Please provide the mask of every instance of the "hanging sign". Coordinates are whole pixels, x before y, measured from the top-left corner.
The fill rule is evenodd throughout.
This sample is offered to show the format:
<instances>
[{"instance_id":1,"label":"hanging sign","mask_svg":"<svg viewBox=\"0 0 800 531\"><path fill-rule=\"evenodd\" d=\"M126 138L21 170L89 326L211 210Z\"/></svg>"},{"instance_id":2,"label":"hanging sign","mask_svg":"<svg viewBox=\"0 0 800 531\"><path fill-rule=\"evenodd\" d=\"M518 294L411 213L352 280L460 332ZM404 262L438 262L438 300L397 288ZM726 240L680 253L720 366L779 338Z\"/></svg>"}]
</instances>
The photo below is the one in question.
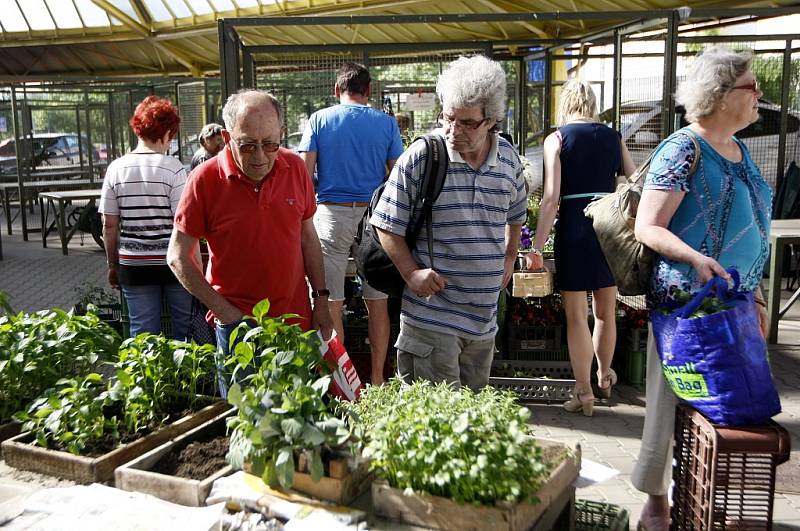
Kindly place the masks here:
<instances>
[{"instance_id":1,"label":"hanging sign","mask_svg":"<svg viewBox=\"0 0 800 531\"><path fill-rule=\"evenodd\" d=\"M406 109L409 111L428 111L436 109L436 97L435 93L425 92L418 92L413 94L408 94L406 101Z\"/></svg>"}]
</instances>

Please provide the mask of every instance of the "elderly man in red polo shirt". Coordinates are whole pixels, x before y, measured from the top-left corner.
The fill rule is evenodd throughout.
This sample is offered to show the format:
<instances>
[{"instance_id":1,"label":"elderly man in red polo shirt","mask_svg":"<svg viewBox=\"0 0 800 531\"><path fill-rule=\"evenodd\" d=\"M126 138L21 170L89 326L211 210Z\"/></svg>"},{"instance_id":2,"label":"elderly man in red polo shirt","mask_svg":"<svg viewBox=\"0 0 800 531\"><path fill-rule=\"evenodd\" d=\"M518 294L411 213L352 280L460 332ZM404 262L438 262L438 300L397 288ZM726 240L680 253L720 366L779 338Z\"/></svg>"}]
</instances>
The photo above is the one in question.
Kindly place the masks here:
<instances>
[{"instance_id":1,"label":"elderly man in red polo shirt","mask_svg":"<svg viewBox=\"0 0 800 531\"><path fill-rule=\"evenodd\" d=\"M314 188L304 163L297 154L280 147L283 119L279 103L270 93L256 90L243 90L229 97L223 109L225 128L222 133L226 146L220 154L197 167L188 179L175 216L174 228L168 251L168 263L184 287L208 307L216 327L219 358L220 391L225 395L229 381L223 370L222 362L227 356L230 333L261 299L267 298L270 302L269 315L276 316L287 313L299 314L302 328L318 328L326 339L330 336L333 324L329 308L320 243L312 221L316 209ZM196 258L199 238L207 239L209 251L209 266L204 278ZM306 277L311 287L312 309Z\"/></svg>"}]
</instances>

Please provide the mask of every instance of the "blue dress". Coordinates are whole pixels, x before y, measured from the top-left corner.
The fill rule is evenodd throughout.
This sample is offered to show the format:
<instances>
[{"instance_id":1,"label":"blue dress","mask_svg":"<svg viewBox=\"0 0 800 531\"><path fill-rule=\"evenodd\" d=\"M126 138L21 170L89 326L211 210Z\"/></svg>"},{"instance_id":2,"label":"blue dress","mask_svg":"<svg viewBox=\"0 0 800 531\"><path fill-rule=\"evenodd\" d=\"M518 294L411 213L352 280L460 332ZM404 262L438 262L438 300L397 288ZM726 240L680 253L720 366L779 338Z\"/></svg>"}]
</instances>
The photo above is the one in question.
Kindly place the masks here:
<instances>
[{"instance_id":1,"label":"blue dress","mask_svg":"<svg viewBox=\"0 0 800 531\"><path fill-rule=\"evenodd\" d=\"M584 209L593 198L589 196L575 197L570 196L594 193L608 193L614 190L617 172L621 165L620 138L618 133L605 125L596 123L571 123L560 128L561 144L561 197L555 235L554 247L557 289L565 291L589 291L614 286L615 282L592 226L592 221L584 216Z\"/></svg>"}]
</instances>

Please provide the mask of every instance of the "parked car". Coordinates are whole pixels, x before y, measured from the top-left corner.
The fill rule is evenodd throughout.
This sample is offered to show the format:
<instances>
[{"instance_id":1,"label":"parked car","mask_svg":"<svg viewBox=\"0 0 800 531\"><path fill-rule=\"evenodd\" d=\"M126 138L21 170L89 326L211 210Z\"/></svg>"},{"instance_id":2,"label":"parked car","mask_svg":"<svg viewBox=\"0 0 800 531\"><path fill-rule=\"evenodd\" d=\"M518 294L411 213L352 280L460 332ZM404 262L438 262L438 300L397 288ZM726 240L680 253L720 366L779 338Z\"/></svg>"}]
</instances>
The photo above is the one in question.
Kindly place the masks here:
<instances>
[{"instance_id":1,"label":"parked car","mask_svg":"<svg viewBox=\"0 0 800 531\"><path fill-rule=\"evenodd\" d=\"M776 181L779 143L780 117L781 107L765 100L759 100L759 119L735 135L745 143L754 161L767 181L774 185ZM662 101L653 100L627 103L622 105L620 116L622 138L626 143L636 163L642 163L649 153L657 146L661 139L662 109ZM797 158L800 141L800 114L790 111L787 117L786 164ZM676 129L686 126L685 111L682 106L676 106ZM600 115L600 120L609 123L613 120L614 110L609 108Z\"/></svg>"},{"instance_id":2,"label":"parked car","mask_svg":"<svg viewBox=\"0 0 800 531\"><path fill-rule=\"evenodd\" d=\"M287 134L285 143L285 147L294 151L296 151L302 139L303 132L300 131Z\"/></svg>"},{"instance_id":3,"label":"parked car","mask_svg":"<svg viewBox=\"0 0 800 531\"><path fill-rule=\"evenodd\" d=\"M90 146L86 138L73 133L35 133L30 137L22 138L22 145L25 146L23 162L26 165L31 165L37 170L46 170L60 167L79 166L81 162L81 150L85 161L90 152L95 162L100 160L98 151ZM17 168L17 146L14 137L0 142L0 174L16 174Z\"/></svg>"}]
</instances>

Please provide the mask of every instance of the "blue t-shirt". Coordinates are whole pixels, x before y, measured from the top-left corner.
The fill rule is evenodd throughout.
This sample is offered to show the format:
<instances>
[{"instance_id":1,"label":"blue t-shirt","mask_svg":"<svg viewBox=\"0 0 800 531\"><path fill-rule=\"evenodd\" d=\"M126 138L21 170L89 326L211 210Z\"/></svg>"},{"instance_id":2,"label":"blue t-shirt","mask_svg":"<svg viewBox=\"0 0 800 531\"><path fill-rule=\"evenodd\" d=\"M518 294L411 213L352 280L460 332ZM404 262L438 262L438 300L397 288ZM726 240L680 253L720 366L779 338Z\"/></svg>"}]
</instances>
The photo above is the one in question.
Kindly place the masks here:
<instances>
[{"instance_id":1,"label":"blue t-shirt","mask_svg":"<svg viewBox=\"0 0 800 531\"><path fill-rule=\"evenodd\" d=\"M695 153L692 141L684 134L674 133L657 148L643 188L686 193L669 225L669 230L692 248L715 259L725 268L737 268L741 278L741 290L754 291L759 285L769 250L768 240L772 199L772 191L753 162L745 145L735 137L744 158L739 162L733 162L723 157L699 135L694 135L701 149L701 156L693 175L688 175ZM688 264L658 255L651 279L650 303L657 305L668 299L674 287L693 292L697 291L701 284L694 269Z\"/></svg>"},{"instance_id":2,"label":"blue t-shirt","mask_svg":"<svg viewBox=\"0 0 800 531\"><path fill-rule=\"evenodd\" d=\"M373 192L384 181L387 161L397 159L404 150L396 120L392 116L363 105L349 104L340 104L314 112L306 125L298 150L299 152L317 152L317 202L365 202L370 200Z\"/></svg>"}]
</instances>

